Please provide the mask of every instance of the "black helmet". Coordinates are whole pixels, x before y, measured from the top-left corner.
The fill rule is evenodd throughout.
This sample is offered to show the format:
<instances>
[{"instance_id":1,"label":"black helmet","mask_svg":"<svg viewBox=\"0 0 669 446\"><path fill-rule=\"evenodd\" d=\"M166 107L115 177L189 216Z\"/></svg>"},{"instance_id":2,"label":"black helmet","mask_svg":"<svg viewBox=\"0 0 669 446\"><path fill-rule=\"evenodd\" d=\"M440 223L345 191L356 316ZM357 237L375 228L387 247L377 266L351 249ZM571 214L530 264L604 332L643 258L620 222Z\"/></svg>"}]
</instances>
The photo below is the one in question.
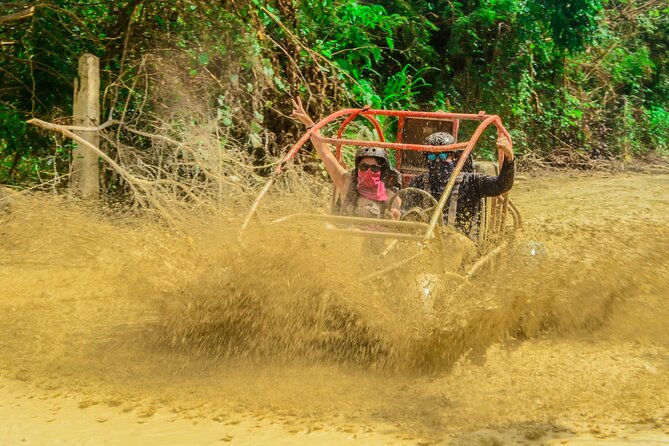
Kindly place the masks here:
<instances>
[{"instance_id":1,"label":"black helmet","mask_svg":"<svg viewBox=\"0 0 669 446\"><path fill-rule=\"evenodd\" d=\"M447 132L435 132L428 136L426 140L426 145L440 146L453 144L456 142L454 136ZM471 154L470 155L463 165L463 172L474 172L473 161ZM464 152L464 150L455 150L454 153L455 158L459 159Z\"/></svg>"},{"instance_id":2,"label":"black helmet","mask_svg":"<svg viewBox=\"0 0 669 446\"><path fill-rule=\"evenodd\" d=\"M434 146L441 146L453 144L455 143L455 139L453 135L447 132L436 132L429 135L426 139L426 144ZM461 149L453 153L457 159L462 153Z\"/></svg>"},{"instance_id":3,"label":"black helmet","mask_svg":"<svg viewBox=\"0 0 669 446\"><path fill-rule=\"evenodd\" d=\"M389 162L388 155L386 149L382 148L363 146L358 149L355 156L355 160L356 168L362 158L367 157L373 157L377 159L384 170L389 167Z\"/></svg>"},{"instance_id":4,"label":"black helmet","mask_svg":"<svg viewBox=\"0 0 669 446\"><path fill-rule=\"evenodd\" d=\"M426 145L438 146L449 145L455 143L455 139L453 135L449 133L445 132L435 132L428 136L426 140Z\"/></svg>"}]
</instances>

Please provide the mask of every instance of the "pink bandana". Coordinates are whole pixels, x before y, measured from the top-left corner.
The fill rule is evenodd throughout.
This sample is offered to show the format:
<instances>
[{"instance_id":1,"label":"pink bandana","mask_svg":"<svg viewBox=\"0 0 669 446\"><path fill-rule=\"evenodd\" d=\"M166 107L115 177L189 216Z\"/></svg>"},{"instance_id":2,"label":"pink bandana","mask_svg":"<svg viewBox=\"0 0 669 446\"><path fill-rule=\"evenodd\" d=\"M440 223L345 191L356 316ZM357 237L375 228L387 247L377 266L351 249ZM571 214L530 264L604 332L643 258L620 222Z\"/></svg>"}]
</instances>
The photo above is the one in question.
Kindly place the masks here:
<instances>
[{"instance_id":1,"label":"pink bandana","mask_svg":"<svg viewBox=\"0 0 669 446\"><path fill-rule=\"evenodd\" d=\"M364 171L358 170L357 175L357 189L360 195L368 199L376 201L386 201L388 197L386 191L385 186L381 179L381 172L373 172L370 170Z\"/></svg>"}]
</instances>

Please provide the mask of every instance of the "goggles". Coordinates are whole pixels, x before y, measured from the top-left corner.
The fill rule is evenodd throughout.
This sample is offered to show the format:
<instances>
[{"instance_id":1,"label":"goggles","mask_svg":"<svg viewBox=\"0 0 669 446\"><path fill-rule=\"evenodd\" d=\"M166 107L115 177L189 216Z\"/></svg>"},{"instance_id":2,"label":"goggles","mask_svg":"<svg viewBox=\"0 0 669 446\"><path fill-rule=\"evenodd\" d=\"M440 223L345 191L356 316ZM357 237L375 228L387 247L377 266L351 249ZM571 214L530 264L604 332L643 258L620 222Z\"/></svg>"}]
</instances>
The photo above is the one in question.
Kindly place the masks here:
<instances>
[{"instance_id":1,"label":"goggles","mask_svg":"<svg viewBox=\"0 0 669 446\"><path fill-rule=\"evenodd\" d=\"M376 173L381 171L381 166L379 165L374 164L360 163L358 166L358 170L363 171L371 170L372 172Z\"/></svg>"},{"instance_id":2,"label":"goggles","mask_svg":"<svg viewBox=\"0 0 669 446\"><path fill-rule=\"evenodd\" d=\"M453 154L450 152L442 152L440 153L427 153L426 157L428 161L436 161L438 157L439 161L447 161L450 157L452 160Z\"/></svg>"}]
</instances>

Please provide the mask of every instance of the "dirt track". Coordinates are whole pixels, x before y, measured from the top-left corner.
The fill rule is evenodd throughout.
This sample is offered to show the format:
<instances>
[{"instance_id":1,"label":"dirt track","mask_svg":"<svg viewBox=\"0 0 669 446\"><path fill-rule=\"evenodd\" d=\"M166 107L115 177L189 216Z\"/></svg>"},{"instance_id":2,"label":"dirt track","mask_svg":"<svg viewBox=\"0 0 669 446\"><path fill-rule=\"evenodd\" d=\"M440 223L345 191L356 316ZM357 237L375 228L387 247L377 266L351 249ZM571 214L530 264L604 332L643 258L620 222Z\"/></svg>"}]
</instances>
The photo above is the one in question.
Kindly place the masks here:
<instances>
[{"instance_id":1,"label":"dirt track","mask_svg":"<svg viewBox=\"0 0 669 446\"><path fill-rule=\"evenodd\" d=\"M254 248L254 258L240 257L238 250L224 248L233 237L221 236L227 222L188 238L176 236L151 224L95 218L96 211L67 206L52 199L16 199L11 213L0 216L0 315L0 434L3 444L242 444L630 444L669 444L669 177L665 175L560 175L518 181L513 194L525 218L525 227L517 237L515 255L505 263L499 275L474 291L467 302L457 302L440 323L457 329L458 339L469 350L450 369L428 374L405 367L392 371L355 360L340 365L324 354L320 359L302 358L282 342L289 337L292 349L309 320L300 320L302 297L325 293L356 300L368 290L347 279L346 259L328 258L336 274L321 271L312 243L288 245L282 239ZM181 336L196 324L219 328L216 336L204 330L204 337L221 336L219 316L231 316L188 305L206 299L236 302L249 296L265 298L263 318L249 310L254 300L225 325L233 335L244 334L235 344L254 347L254 355L207 348L207 343L182 341ZM394 326L391 341L410 333L413 327L369 310L367 322ZM528 256L529 247L540 243L540 256ZM397 344L394 355L401 361L403 351ZM293 256L288 260L281 256L287 248Z\"/></svg>"}]
</instances>

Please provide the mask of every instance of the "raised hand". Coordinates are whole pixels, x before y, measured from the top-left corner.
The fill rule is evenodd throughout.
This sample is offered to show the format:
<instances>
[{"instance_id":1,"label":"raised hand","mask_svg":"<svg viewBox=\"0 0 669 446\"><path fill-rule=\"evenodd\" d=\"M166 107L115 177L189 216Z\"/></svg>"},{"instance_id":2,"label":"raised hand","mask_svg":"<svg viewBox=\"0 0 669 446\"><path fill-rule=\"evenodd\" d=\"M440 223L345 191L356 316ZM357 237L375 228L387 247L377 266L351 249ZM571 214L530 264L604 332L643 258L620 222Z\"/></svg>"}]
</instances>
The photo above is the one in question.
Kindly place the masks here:
<instances>
[{"instance_id":1,"label":"raised hand","mask_svg":"<svg viewBox=\"0 0 669 446\"><path fill-rule=\"evenodd\" d=\"M512 151L512 147L510 141L503 135L497 138L497 148L503 152L504 158L510 161L514 160L514 155Z\"/></svg>"},{"instance_id":2,"label":"raised hand","mask_svg":"<svg viewBox=\"0 0 669 446\"><path fill-rule=\"evenodd\" d=\"M293 110L290 116L298 120L302 123L308 128L312 127L315 123L314 122L304 109L300 96L295 99L291 99L291 101L293 106Z\"/></svg>"}]
</instances>

